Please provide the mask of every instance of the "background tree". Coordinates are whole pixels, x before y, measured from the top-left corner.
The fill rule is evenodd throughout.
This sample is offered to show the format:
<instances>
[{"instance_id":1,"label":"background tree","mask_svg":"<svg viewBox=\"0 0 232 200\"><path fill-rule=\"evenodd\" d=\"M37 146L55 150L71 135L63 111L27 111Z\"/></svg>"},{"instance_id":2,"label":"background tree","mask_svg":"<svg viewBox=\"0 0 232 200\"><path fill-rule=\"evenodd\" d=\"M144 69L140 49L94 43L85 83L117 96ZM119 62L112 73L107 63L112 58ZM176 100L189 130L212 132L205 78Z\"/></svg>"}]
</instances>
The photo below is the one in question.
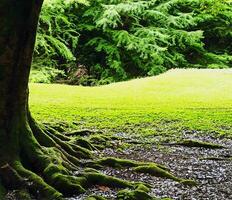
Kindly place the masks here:
<instances>
[{"instance_id":1,"label":"background tree","mask_svg":"<svg viewBox=\"0 0 232 200\"><path fill-rule=\"evenodd\" d=\"M77 70L77 66L84 66L87 70L90 77L86 77L89 81L84 79L75 81L75 77L70 77L72 83L91 84L103 84L115 81L125 80L137 77L159 74L171 68L226 68L231 67L232 58L231 53L232 33L231 35L232 9L231 2L227 1L201 0L161 0L157 1L151 0L145 1L130 0L126 1L120 0L91 0L81 4L76 1L69 1L66 3L60 0L49 0L44 6L41 16L36 49L34 68L46 70L50 72L52 66L70 76L70 69ZM38 81L38 73L36 73L37 79L31 78L32 81ZM52 75L51 82L56 77Z\"/></svg>"}]
</instances>

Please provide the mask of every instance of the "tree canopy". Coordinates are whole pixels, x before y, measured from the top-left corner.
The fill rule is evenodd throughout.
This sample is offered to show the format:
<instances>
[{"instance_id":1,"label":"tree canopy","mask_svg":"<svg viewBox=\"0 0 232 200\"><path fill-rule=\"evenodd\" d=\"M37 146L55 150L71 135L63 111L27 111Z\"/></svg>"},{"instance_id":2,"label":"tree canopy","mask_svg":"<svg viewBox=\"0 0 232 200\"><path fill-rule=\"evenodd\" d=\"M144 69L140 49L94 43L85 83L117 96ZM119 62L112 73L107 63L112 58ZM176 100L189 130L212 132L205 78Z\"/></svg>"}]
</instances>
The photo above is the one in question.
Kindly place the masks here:
<instances>
[{"instance_id":1,"label":"tree canopy","mask_svg":"<svg viewBox=\"0 0 232 200\"><path fill-rule=\"evenodd\" d=\"M56 67L56 69L63 70L61 74L70 76L69 72L78 68L78 66L83 66L87 69L89 77L92 81L92 84L102 84L114 81L126 80L134 77L138 77L150 75L156 75L172 68L226 68L231 67L232 58L231 53L232 34L231 30L232 14L232 7L230 1L198 0L154 0L142 1L134 0L124 1L125 0L68 1L54 0L46 2L42 11L38 33L34 66ZM55 71L55 75L62 71Z\"/></svg>"}]
</instances>

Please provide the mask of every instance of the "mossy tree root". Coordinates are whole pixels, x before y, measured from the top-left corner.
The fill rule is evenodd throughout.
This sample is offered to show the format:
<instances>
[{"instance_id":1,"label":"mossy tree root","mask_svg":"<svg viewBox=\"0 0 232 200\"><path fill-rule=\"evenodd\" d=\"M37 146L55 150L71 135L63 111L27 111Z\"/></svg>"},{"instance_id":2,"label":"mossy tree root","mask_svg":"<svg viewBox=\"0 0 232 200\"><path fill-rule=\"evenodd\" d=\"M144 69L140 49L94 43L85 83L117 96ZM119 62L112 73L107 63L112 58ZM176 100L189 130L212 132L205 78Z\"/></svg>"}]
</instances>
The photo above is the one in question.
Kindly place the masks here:
<instances>
[{"instance_id":1,"label":"mossy tree root","mask_svg":"<svg viewBox=\"0 0 232 200\"><path fill-rule=\"evenodd\" d=\"M110 157L108 158L104 158L97 161L96 162L98 165L103 166L107 166L117 168L122 168L127 167L132 169L133 171L141 173L145 173L149 174L153 176L171 179L175 181L179 182L186 185L197 185L197 183L193 180L186 179L177 177L175 176L171 173L169 171L165 166L159 164L153 163L139 162L125 159L121 159Z\"/></svg>"},{"instance_id":2,"label":"mossy tree root","mask_svg":"<svg viewBox=\"0 0 232 200\"><path fill-rule=\"evenodd\" d=\"M205 142L197 140L193 140L188 139L174 143L173 143L167 145L178 145L188 147L197 147L202 148L217 149L221 149L226 148L226 147L222 145L209 142Z\"/></svg>"},{"instance_id":3,"label":"mossy tree root","mask_svg":"<svg viewBox=\"0 0 232 200\"><path fill-rule=\"evenodd\" d=\"M1 175L2 183L8 188L6 189L23 190L27 190L28 193L32 194L38 199L43 199L54 200L52 199L62 200L62 194L60 193L48 184L39 176L31 171L24 168L20 162L21 161L15 161L14 163L8 164L8 163L1 167L0 172L0 177Z\"/></svg>"},{"instance_id":4,"label":"mossy tree root","mask_svg":"<svg viewBox=\"0 0 232 200\"><path fill-rule=\"evenodd\" d=\"M59 133L52 133L38 124L31 118L28 123L21 125L19 141L19 155L4 162L0 162L0 172L1 188L0 195L4 194L4 188L16 190L26 190L34 198L42 200L59 200L63 199L63 196L71 196L75 194L79 194L85 192L87 188L91 187L93 185L104 185L109 187L126 188L134 189L139 183L133 183L102 174L94 169L87 169L85 163L80 162L84 158L91 158L92 156L91 152L85 148L75 144L75 140L67 140L63 141Z\"/></svg>"},{"instance_id":5,"label":"mossy tree root","mask_svg":"<svg viewBox=\"0 0 232 200\"><path fill-rule=\"evenodd\" d=\"M66 136L63 136L54 129L48 129L38 124L31 118L25 125L20 127L19 148L20 154L6 162L0 162L0 195L4 194L4 188L9 189L27 190L28 194L32 194L34 198L44 200L59 200L63 199L63 196L70 196L85 192L88 188L94 185L102 185L110 187L123 188L123 189L128 188L134 191L139 187L142 188L147 188L147 191L137 191L136 194L148 193L150 186L146 184L128 181L106 175L99 172L96 169L108 166L116 168L129 167L136 172L140 172L172 179L176 181L182 182L187 180L178 178L168 172L165 166L152 163L145 163L128 160L110 158L106 158L98 160L93 160L91 151L95 148L86 140L79 139L77 142L74 137L70 139ZM82 162L83 159L88 159L92 158L91 162L86 161ZM79 145L80 142L82 146Z\"/></svg>"},{"instance_id":6,"label":"mossy tree root","mask_svg":"<svg viewBox=\"0 0 232 200\"><path fill-rule=\"evenodd\" d=\"M80 137L84 136L88 136L93 135L98 133L103 134L103 132L98 130L99 131L94 131L86 129L82 130L81 130L70 132L65 132L64 134L67 136L82 136Z\"/></svg>"}]
</instances>

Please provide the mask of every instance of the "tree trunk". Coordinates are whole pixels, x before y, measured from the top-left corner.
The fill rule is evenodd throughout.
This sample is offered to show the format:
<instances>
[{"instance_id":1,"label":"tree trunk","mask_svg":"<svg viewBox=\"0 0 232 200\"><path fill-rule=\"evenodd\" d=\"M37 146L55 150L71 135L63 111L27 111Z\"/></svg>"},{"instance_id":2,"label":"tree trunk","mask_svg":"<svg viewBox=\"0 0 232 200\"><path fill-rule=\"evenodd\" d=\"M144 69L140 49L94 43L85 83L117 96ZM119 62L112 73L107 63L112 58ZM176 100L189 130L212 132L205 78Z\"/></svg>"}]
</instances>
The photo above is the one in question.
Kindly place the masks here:
<instances>
[{"instance_id":1,"label":"tree trunk","mask_svg":"<svg viewBox=\"0 0 232 200\"><path fill-rule=\"evenodd\" d=\"M33 135L29 124L28 95L28 82L32 58L39 15L42 4L42 0L1 0L0 5L0 98L0 179L0 187L2 183L7 188L12 188L14 189L26 187L32 191L34 189L25 182L25 177L35 182L38 186L33 188L36 188L45 196L52 196L52 194L57 192L48 186L34 174L24 168L21 163L22 159L20 154L28 147L24 144L29 143L34 146L31 150L35 149L40 147ZM49 192L45 191L46 186L49 190Z\"/></svg>"},{"instance_id":2,"label":"tree trunk","mask_svg":"<svg viewBox=\"0 0 232 200\"><path fill-rule=\"evenodd\" d=\"M39 14L42 4L42 0L1 0L0 7L0 85L0 97L1 95L0 104L0 157L4 158L4 162L10 158L17 156L19 144L20 128L26 124L28 108L28 81L34 45L35 41L36 31ZM4 152L9 152L6 156Z\"/></svg>"}]
</instances>

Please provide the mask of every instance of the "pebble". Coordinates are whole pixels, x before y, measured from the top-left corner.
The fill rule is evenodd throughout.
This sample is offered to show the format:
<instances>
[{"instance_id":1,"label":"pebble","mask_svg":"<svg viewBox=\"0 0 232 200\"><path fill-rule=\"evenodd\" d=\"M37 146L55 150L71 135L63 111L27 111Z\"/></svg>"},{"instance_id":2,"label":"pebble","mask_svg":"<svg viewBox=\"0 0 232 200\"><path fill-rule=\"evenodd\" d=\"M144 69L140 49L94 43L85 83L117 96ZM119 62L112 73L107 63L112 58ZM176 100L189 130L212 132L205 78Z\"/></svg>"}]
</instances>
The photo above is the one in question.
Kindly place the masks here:
<instances>
[{"instance_id":1,"label":"pebble","mask_svg":"<svg viewBox=\"0 0 232 200\"><path fill-rule=\"evenodd\" d=\"M160 148L160 145L153 145L148 148L144 148L140 145L135 145L131 148L127 149L122 152L118 152L112 148L108 148L102 151L103 156L112 156L120 158L131 159L148 162L155 162L167 166L173 174L179 177L196 180L199 184L195 187L185 186L172 180L155 177L145 174L137 173L133 172L129 169L116 169L105 167L102 173L131 181L142 181L152 185L151 195L158 198L170 198L176 200L232 200L232 159L219 160L201 159L204 158L208 158L212 157L217 158L225 158L232 157L232 139L223 139L215 138L212 136L200 136L196 132L186 132L184 135L184 139L197 139L203 141L211 142L223 145L227 147L226 149L220 149L192 148L180 146L169 146ZM116 199L117 190L112 189L104 192L95 187L90 189L83 195L76 197L66 199L69 200L84 200L88 195L93 194L101 195L110 199Z\"/></svg>"}]
</instances>

